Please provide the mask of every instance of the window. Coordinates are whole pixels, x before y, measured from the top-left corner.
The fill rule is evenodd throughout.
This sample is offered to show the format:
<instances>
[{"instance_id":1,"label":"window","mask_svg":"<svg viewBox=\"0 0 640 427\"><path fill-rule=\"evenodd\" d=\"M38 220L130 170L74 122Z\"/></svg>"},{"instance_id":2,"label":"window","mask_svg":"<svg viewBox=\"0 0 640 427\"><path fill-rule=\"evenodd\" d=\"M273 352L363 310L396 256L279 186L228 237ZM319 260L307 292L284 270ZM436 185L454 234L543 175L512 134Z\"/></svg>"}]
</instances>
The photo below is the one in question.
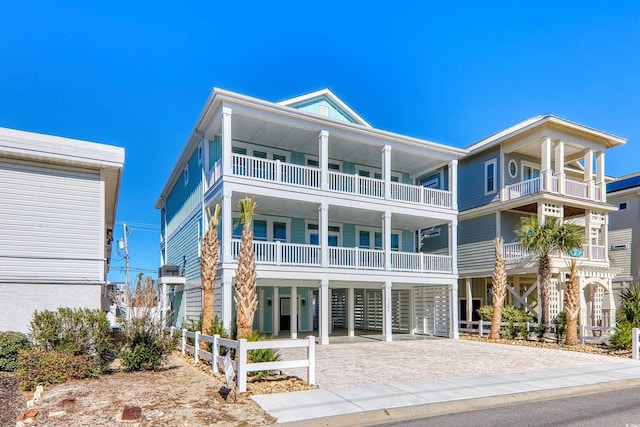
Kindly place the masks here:
<instances>
[{"instance_id":1,"label":"window","mask_svg":"<svg viewBox=\"0 0 640 427\"><path fill-rule=\"evenodd\" d=\"M253 225L254 240L263 241L267 241L267 221L263 220L254 220Z\"/></svg>"},{"instance_id":2,"label":"window","mask_svg":"<svg viewBox=\"0 0 640 427\"><path fill-rule=\"evenodd\" d=\"M358 229L358 247L364 249L371 249L382 250L384 249L383 242L383 237L382 232L365 229ZM400 251L400 233L391 233L391 251Z\"/></svg>"},{"instance_id":3,"label":"window","mask_svg":"<svg viewBox=\"0 0 640 427\"><path fill-rule=\"evenodd\" d=\"M508 168L509 176L512 178L516 178L518 169L516 160L512 159L509 161Z\"/></svg>"},{"instance_id":4,"label":"window","mask_svg":"<svg viewBox=\"0 0 640 427\"><path fill-rule=\"evenodd\" d=\"M340 230L340 226L328 226L328 246L333 247L339 247ZM307 233L308 243L312 245L320 245L319 241L318 224L307 224Z\"/></svg>"},{"instance_id":5,"label":"window","mask_svg":"<svg viewBox=\"0 0 640 427\"><path fill-rule=\"evenodd\" d=\"M522 161L522 180L524 181L537 178L540 176L540 167L541 166L526 162Z\"/></svg>"},{"instance_id":6,"label":"window","mask_svg":"<svg viewBox=\"0 0 640 427\"><path fill-rule=\"evenodd\" d=\"M183 182L185 186L188 185L189 179L189 173L188 166L186 166L183 171Z\"/></svg>"},{"instance_id":7,"label":"window","mask_svg":"<svg viewBox=\"0 0 640 427\"><path fill-rule=\"evenodd\" d=\"M202 145L199 145L197 150L198 164L198 165L202 165L203 155L203 149Z\"/></svg>"},{"instance_id":8,"label":"window","mask_svg":"<svg viewBox=\"0 0 640 427\"><path fill-rule=\"evenodd\" d=\"M319 167L319 162L316 156L308 156L308 157L306 161L307 166L315 167ZM331 170L340 171L341 168L339 163L335 163L329 162L328 165L328 169Z\"/></svg>"},{"instance_id":9,"label":"window","mask_svg":"<svg viewBox=\"0 0 640 427\"><path fill-rule=\"evenodd\" d=\"M496 170L496 165L497 163L495 158L485 162L485 182L484 191L485 195L497 192L496 191L496 179L497 175Z\"/></svg>"},{"instance_id":10,"label":"window","mask_svg":"<svg viewBox=\"0 0 640 427\"><path fill-rule=\"evenodd\" d=\"M273 240L276 241L286 242L287 241L286 230L286 223L280 222L274 222L273 225Z\"/></svg>"},{"instance_id":11,"label":"window","mask_svg":"<svg viewBox=\"0 0 640 427\"><path fill-rule=\"evenodd\" d=\"M619 210L623 210L627 209L627 203L625 202L621 202L623 203L619 203L618 208L619 206Z\"/></svg>"}]
</instances>

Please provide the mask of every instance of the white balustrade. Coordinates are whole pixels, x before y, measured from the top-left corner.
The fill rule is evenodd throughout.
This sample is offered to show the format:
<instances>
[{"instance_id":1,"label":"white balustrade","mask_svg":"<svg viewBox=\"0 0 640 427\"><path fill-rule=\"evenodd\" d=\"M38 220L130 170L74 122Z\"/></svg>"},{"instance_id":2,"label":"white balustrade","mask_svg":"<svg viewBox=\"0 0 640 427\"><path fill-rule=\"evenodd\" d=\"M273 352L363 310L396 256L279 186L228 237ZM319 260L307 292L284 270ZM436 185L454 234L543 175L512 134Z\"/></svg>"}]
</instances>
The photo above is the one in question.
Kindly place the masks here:
<instances>
[{"instance_id":1,"label":"white balustrade","mask_svg":"<svg viewBox=\"0 0 640 427\"><path fill-rule=\"evenodd\" d=\"M540 177L538 177L505 186L506 199L509 200L525 196L536 193L540 191Z\"/></svg>"},{"instance_id":2,"label":"white balustrade","mask_svg":"<svg viewBox=\"0 0 640 427\"><path fill-rule=\"evenodd\" d=\"M507 243L503 245L503 257L505 260L512 259L516 259L527 258L532 256L528 251L524 249L523 245L519 243Z\"/></svg>"},{"instance_id":3,"label":"white balustrade","mask_svg":"<svg viewBox=\"0 0 640 427\"><path fill-rule=\"evenodd\" d=\"M339 172L330 171L328 176L329 178L329 189L335 191L346 193L350 193L373 197L384 198L384 180L360 176L357 174L347 174Z\"/></svg>"},{"instance_id":4,"label":"white balustrade","mask_svg":"<svg viewBox=\"0 0 640 427\"><path fill-rule=\"evenodd\" d=\"M320 265L320 246L316 245L300 244L296 244L277 241L273 242L259 241L254 241L253 245L256 261L259 264L289 265L310 266L316 266ZM232 242L232 252L234 260L237 258L240 251L241 241L235 238Z\"/></svg>"},{"instance_id":5,"label":"white balustrade","mask_svg":"<svg viewBox=\"0 0 640 427\"><path fill-rule=\"evenodd\" d=\"M391 199L400 201L423 204L448 208L452 207L452 193L448 191L406 184L395 182L391 182Z\"/></svg>"},{"instance_id":6,"label":"white balustrade","mask_svg":"<svg viewBox=\"0 0 640 427\"><path fill-rule=\"evenodd\" d=\"M443 272L448 273L452 272L452 261L451 256L421 253L399 252L391 252L391 269L395 271L424 272Z\"/></svg>"},{"instance_id":7,"label":"white balustrade","mask_svg":"<svg viewBox=\"0 0 640 427\"><path fill-rule=\"evenodd\" d=\"M384 269L384 251L359 248L329 247L329 267L365 269Z\"/></svg>"},{"instance_id":8,"label":"white balustrade","mask_svg":"<svg viewBox=\"0 0 640 427\"><path fill-rule=\"evenodd\" d=\"M245 155L233 154L232 158L233 166L232 170L234 175L270 181L315 188L320 188L320 169L288 163L284 163L279 160L269 160Z\"/></svg>"},{"instance_id":9,"label":"white balustrade","mask_svg":"<svg viewBox=\"0 0 640 427\"><path fill-rule=\"evenodd\" d=\"M594 260L601 261L605 261L605 248L604 246L596 245L598 246L595 245L591 246L591 258Z\"/></svg>"},{"instance_id":10,"label":"white balustrade","mask_svg":"<svg viewBox=\"0 0 640 427\"><path fill-rule=\"evenodd\" d=\"M565 194L568 195L581 198L588 199L588 184L582 182L566 179L565 182Z\"/></svg>"}]
</instances>

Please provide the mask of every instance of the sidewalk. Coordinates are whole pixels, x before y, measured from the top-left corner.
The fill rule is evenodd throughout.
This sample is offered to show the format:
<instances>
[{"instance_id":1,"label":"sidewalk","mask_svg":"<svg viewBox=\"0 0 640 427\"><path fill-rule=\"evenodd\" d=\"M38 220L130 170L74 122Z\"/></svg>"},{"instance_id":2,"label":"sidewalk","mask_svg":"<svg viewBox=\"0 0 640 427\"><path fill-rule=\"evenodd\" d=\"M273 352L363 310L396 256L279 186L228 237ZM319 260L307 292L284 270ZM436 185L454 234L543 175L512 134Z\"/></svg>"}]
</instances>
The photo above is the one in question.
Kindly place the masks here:
<instances>
[{"instance_id":1,"label":"sidewalk","mask_svg":"<svg viewBox=\"0 0 640 427\"><path fill-rule=\"evenodd\" d=\"M511 403L522 393L533 393L532 398L540 399L552 395L551 391L569 387L583 387L592 387L595 391L599 385L619 381L632 380L636 385L640 385L640 364L636 361L611 358L612 362L538 371L513 372L496 375L450 378L424 379L405 382L394 381L380 384L361 385L266 395L257 395L252 397L262 408L281 423L297 422L327 417L366 413L372 411L383 411L387 415L395 408L423 407L445 403L458 403L462 400L497 397L507 397L503 404ZM354 418L349 423L349 417L340 424L345 425L364 423L364 419ZM315 425L334 425L338 422L322 422ZM501 404L494 399L492 405Z\"/></svg>"},{"instance_id":2,"label":"sidewalk","mask_svg":"<svg viewBox=\"0 0 640 427\"><path fill-rule=\"evenodd\" d=\"M547 395L548 391L566 387L588 387L618 380L637 379L640 384L640 363L627 359L605 355L473 341L415 337L411 340L398 339L391 342L363 342L359 340L316 347L316 382L319 386L318 390L252 397L260 406L282 423L349 414L360 417L342 425L366 424L361 420L377 412L384 414L418 408L448 405L442 409L451 412L452 405L470 407L470 399L514 399L535 393ZM301 356L293 353L293 349L282 349L282 360L293 360ZM305 369L286 369L288 374L305 378ZM317 420L317 425L323 425L321 420ZM334 417L331 426L338 421Z\"/></svg>"}]
</instances>

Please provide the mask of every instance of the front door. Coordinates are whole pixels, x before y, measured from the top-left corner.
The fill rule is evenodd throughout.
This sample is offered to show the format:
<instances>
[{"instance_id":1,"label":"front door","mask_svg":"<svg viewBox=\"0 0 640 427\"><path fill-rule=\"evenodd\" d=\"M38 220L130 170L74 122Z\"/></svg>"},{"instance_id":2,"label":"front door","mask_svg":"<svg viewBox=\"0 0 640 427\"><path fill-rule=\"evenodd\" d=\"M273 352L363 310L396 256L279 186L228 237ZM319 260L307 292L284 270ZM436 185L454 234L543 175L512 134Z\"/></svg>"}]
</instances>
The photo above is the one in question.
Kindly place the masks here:
<instances>
[{"instance_id":1,"label":"front door","mask_svg":"<svg viewBox=\"0 0 640 427\"><path fill-rule=\"evenodd\" d=\"M290 307L291 302L289 297L280 297L280 330L290 330L291 326L291 305Z\"/></svg>"}]
</instances>

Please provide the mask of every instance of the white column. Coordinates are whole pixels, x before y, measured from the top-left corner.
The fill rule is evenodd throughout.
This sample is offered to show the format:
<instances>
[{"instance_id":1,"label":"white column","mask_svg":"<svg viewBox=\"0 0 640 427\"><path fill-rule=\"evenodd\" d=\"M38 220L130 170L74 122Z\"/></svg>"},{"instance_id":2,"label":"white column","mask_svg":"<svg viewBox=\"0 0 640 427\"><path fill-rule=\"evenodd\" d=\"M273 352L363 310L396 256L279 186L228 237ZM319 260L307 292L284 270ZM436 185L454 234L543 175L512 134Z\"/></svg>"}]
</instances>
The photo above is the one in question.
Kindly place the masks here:
<instances>
[{"instance_id":1,"label":"white column","mask_svg":"<svg viewBox=\"0 0 640 427\"><path fill-rule=\"evenodd\" d=\"M551 186L552 171L551 164L551 140L549 137L545 137L542 142L541 147L541 176L543 181L541 187L544 191L550 191L552 187Z\"/></svg>"},{"instance_id":2,"label":"white column","mask_svg":"<svg viewBox=\"0 0 640 427\"><path fill-rule=\"evenodd\" d=\"M556 144L555 149L555 172L558 179L558 193L565 194L565 179L566 179L564 167L565 163L565 146L563 140L559 140Z\"/></svg>"},{"instance_id":3,"label":"white column","mask_svg":"<svg viewBox=\"0 0 640 427\"><path fill-rule=\"evenodd\" d=\"M228 269L223 270L222 287L222 292L223 296L222 301L222 320L223 326L226 330L230 332L232 328L232 309L234 302L233 298L232 285L232 271Z\"/></svg>"},{"instance_id":4,"label":"white column","mask_svg":"<svg viewBox=\"0 0 640 427\"><path fill-rule=\"evenodd\" d=\"M459 339L459 325L458 302L458 287L457 282L450 286L450 315L451 323L450 321L451 329L451 338L455 339Z\"/></svg>"},{"instance_id":5,"label":"white column","mask_svg":"<svg viewBox=\"0 0 640 427\"><path fill-rule=\"evenodd\" d=\"M392 265L391 264L391 225L392 215L390 211L386 211L383 216L383 246L384 250L385 270L391 270Z\"/></svg>"},{"instance_id":6,"label":"white column","mask_svg":"<svg viewBox=\"0 0 640 427\"><path fill-rule=\"evenodd\" d=\"M454 158L449 164L449 171L448 184L449 184L448 188L452 195L452 209L456 210L458 209L458 205L457 201L458 197L458 160Z\"/></svg>"},{"instance_id":7,"label":"white column","mask_svg":"<svg viewBox=\"0 0 640 427\"><path fill-rule=\"evenodd\" d=\"M347 301L348 305L347 309L348 323L348 337L354 337L355 333L355 320L354 316L355 310L354 311L355 303L355 295L354 288L347 288Z\"/></svg>"},{"instance_id":8,"label":"white column","mask_svg":"<svg viewBox=\"0 0 640 427\"><path fill-rule=\"evenodd\" d=\"M162 283L162 321L163 327L167 327L168 325L167 316L168 318L168 300L167 285L166 283Z\"/></svg>"},{"instance_id":9,"label":"white column","mask_svg":"<svg viewBox=\"0 0 640 427\"><path fill-rule=\"evenodd\" d=\"M206 173L210 170L209 157L209 143L208 139L203 136L201 141L202 147L202 167L205 173Z\"/></svg>"},{"instance_id":10,"label":"white column","mask_svg":"<svg viewBox=\"0 0 640 427\"><path fill-rule=\"evenodd\" d=\"M321 190L328 190L328 141L329 133L325 130L321 130L318 141L319 145L318 150L319 164L321 171Z\"/></svg>"},{"instance_id":11,"label":"white column","mask_svg":"<svg viewBox=\"0 0 640 427\"><path fill-rule=\"evenodd\" d=\"M322 202L318 210L319 214L318 223L318 233L319 241L321 248L321 267L329 267L329 259L328 236L328 205L326 202Z\"/></svg>"},{"instance_id":12,"label":"white column","mask_svg":"<svg viewBox=\"0 0 640 427\"><path fill-rule=\"evenodd\" d=\"M223 190L222 205L222 250L222 263L232 263L232 240L233 228L232 205L232 197L230 192Z\"/></svg>"},{"instance_id":13,"label":"white column","mask_svg":"<svg viewBox=\"0 0 640 427\"><path fill-rule=\"evenodd\" d=\"M290 335L291 339L297 339L298 323L298 309L297 286L291 286L290 299L290 303L291 309L290 313L291 317L290 326Z\"/></svg>"},{"instance_id":14,"label":"white column","mask_svg":"<svg viewBox=\"0 0 640 427\"><path fill-rule=\"evenodd\" d=\"M465 281L466 287L466 297L467 305L466 307L467 321L472 321L473 312L472 295L472 279L468 277Z\"/></svg>"},{"instance_id":15,"label":"white column","mask_svg":"<svg viewBox=\"0 0 640 427\"><path fill-rule=\"evenodd\" d=\"M223 163L222 167L223 175L227 176L232 174L232 128L231 123L232 113L232 109L228 107L223 107L222 112L222 155Z\"/></svg>"},{"instance_id":16,"label":"white column","mask_svg":"<svg viewBox=\"0 0 640 427\"><path fill-rule=\"evenodd\" d=\"M276 286L274 286L273 293L273 336L279 336L280 326L279 322L280 320L280 307L279 288Z\"/></svg>"},{"instance_id":17,"label":"white column","mask_svg":"<svg viewBox=\"0 0 640 427\"><path fill-rule=\"evenodd\" d=\"M608 230L609 218L608 213L604 213L605 217L605 224L601 227L602 233L602 243L604 246L604 261L608 262L609 258L609 249ZM612 289L611 287L608 289Z\"/></svg>"},{"instance_id":18,"label":"white column","mask_svg":"<svg viewBox=\"0 0 640 427\"><path fill-rule=\"evenodd\" d=\"M386 144L382 150L382 167L384 183L384 195L385 199L391 199L391 146Z\"/></svg>"},{"instance_id":19,"label":"white column","mask_svg":"<svg viewBox=\"0 0 640 427\"><path fill-rule=\"evenodd\" d=\"M605 172L604 174L605 166L605 154L602 150L596 153L596 184L600 190L600 201L606 202L606 193Z\"/></svg>"},{"instance_id":20,"label":"white column","mask_svg":"<svg viewBox=\"0 0 640 427\"><path fill-rule=\"evenodd\" d=\"M458 224L457 219L453 219L448 226L448 235L449 255L451 256L452 268L452 273L457 275L458 273L457 257L458 243L457 236Z\"/></svg>"},{"instance_id":21,"label":"white column","mask_svg":"<svg viewBox=\"0 0 640 427\"><path fill-rule=\"evenodd\" d=\"M386 281L383 286L383 300L382 298L383 308L382 312L383 318L383 337L384 341L388 342L392 341L392 303L391 299L392 281Z\"/></svg>"},{"instance_id":22,"label":"white column","mask_svg":"<svg viewBox=\"0 0 640 427\"><path fill-rule=\"evenodd\" d=\"M320 300L320 319L319 323L320 335L320 344L325 345L329 344L329 315L330 309L329 286L328 288L329 283L328 279L322 278L320 284L320 290L319 294Z\"/></svg>"},{"instance_id":23,"label":"white column","mask_svg":"<svg viewBox=\"0 0 640 427\"><path fill-rule=\"evenodd\" d=\"M593 150L589 149L585 151L584 162L584 181L588 186L588 192L587 197L592 200L594 195L593 170Z\"/></svg>"}]
</instances>

